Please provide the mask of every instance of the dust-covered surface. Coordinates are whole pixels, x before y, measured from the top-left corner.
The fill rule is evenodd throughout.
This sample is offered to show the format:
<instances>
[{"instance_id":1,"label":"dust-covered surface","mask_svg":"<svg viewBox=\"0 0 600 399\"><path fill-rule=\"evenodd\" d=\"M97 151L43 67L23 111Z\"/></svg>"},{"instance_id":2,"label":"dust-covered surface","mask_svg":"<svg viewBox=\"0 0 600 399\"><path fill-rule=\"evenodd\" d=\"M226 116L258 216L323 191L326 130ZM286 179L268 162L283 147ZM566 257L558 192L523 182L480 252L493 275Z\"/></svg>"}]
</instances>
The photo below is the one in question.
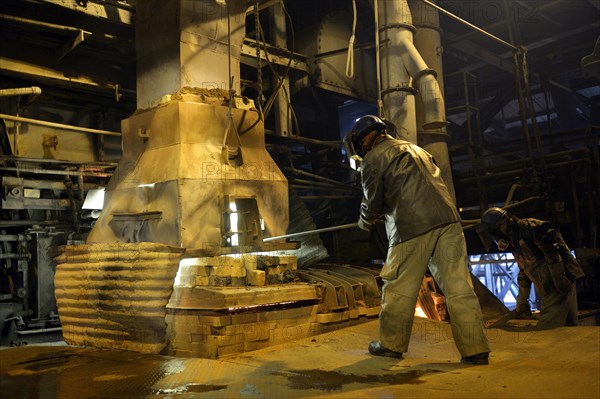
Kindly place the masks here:
<instances>
[{"instance_id":1,"label":"dust-covered surface","mask_svg":"<svg viewBox=\"0 0 600 399\"><path fill-rule=\"evenodd\" d=\"M228 90L217 88L206 88L186 86L173 93L164 95L156 100L148 107L137 109L133 115L143 113L153 108L176 102L184 101L189 102L195 102L216 105L229 106L230 98L230 94ZM240 109L252 109L256 110L253 100L246 97L234 94L233 99L232 107Z\"/></svg>"},{"instance_id":2,"label":"dust-covered surface","mask_svg":"<svg viewBox=\"0 0 600 399\"><path fill-rule=\"evenodd\" d=\"M399 397L414 398L579 398L600 398L600 327L574 327L543 331L508 331L496 329L486 330L492 350L489 366L464 366L451 338L451 331L447 323L416 318L409 352L401 359L375 357L368 354L368 343L377 337L378 321L373 321L296 341L291 334L289 342L252 352L216 360L191 358L180 358L123 351L64 346L28 346L0 350L0 390L2 397L47 398L391 398Z\"/></svg>"}]
</instances>

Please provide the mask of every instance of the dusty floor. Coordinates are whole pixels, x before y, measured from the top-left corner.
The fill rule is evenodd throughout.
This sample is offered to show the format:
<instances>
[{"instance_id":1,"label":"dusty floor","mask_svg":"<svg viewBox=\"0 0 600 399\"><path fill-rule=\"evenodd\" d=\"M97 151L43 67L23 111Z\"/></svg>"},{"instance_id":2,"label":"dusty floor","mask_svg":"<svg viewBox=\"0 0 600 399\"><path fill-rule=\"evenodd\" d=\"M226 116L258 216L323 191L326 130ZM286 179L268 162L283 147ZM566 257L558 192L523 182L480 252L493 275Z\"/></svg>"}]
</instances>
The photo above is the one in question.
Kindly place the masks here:
<instances>
[{"instance_id":1,"label":"dusty floor","mask_svg":"<svg viewBox=\"0 0 600 399\"><path fill-rule=\"evenodd\" d=\"M488 366L467 366L459 363L459 355L451 341L449 325L416 318L410 349L403 360L370 356L365 348L377 334L377 320L317 336L218 360L178 358L59 345L30 346L0 350L0 398L174 398L455 398L578 398L600 398L600 327L578 327L539 332L511 332L497 329L487 330L493 352Z\"/></svg>"}]
</instances>

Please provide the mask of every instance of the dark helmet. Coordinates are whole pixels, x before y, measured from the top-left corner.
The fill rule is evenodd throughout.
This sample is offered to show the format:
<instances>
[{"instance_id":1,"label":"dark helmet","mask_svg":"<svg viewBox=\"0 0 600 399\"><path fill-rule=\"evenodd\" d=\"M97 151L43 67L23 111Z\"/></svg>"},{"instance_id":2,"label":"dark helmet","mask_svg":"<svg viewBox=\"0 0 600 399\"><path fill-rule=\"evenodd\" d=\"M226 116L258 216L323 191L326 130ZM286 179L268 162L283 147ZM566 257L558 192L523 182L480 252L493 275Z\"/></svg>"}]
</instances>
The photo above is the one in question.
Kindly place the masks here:
<instances>
[{"instance_id":1,"label":"dark helmet","mask_svg":"<svg viewBox=\"0 0 600 399\"><path fill-rule=\"evenodd\" d=\"M500 240L507 240L508 236L503 232L500 226L502 224L508 223L511 217L509 213L502 209L497 207L489 208L482 214L480 224L477 226L476 231L485 247L489 252L492 242Z\"/></svg>"},{"instance_id":2,"label":"dark helmet","mask_svg":"<svg viewBox=\"0 0 600 399\"><path fill-rule=\"evenodd\" d=\"M508 218L509 214L504 210L497 207L493 207L488 209L482 214L481 219L482 224L488 227L496 227L499 223L504 221Z\"/></svg>"},{"instance_id":3,"label":"dark helmet","mask_svg":"<svg viewBox=\"0 0 600 399\"><path fill-rule=\"evenodd\" d=\"M366 152L362 145L363 139L370 133L375 131L384 132L386 129L386 123L379 117L372 115L366 115L356 120L351 132L346 135L343 141L349 158L359 161L366 155Z\"/></svg>"}]
</instances>

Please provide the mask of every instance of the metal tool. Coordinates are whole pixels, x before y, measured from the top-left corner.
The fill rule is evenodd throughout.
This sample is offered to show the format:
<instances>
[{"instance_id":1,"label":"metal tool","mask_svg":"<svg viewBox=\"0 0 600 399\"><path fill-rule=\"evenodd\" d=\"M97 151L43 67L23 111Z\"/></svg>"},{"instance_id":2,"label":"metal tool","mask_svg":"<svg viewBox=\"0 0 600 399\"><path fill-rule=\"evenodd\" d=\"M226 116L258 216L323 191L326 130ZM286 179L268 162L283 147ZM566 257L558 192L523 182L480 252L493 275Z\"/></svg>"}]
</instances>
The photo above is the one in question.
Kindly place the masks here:
<instances>
[{"instance_id":1,"label":"metal tool","mask_svg":"<svg viewBox=\"0 0 600 399\"><path fill-rule=\"evenodd\" d=\"M489 320L484 322L484 327L489 329L495 327L500 326L513 319L517 317L517 313L514 309L513 311L510 311L497 319L493 320Z\"/></svg>"},{"instance_id":2,"label":"metal tool","mask_svg":"<svg viewBox=\"0 0 600 399\"><path fill-rule=\"evenodd\" d=\"M348 229L358 227L358 223L347 224L318 229L301 232L294 233L278 236L266 238L263 239L263 242L276 241L274 240L284 239L301 236L309 234L327 232Z\"/></svg>"}]
</instances>

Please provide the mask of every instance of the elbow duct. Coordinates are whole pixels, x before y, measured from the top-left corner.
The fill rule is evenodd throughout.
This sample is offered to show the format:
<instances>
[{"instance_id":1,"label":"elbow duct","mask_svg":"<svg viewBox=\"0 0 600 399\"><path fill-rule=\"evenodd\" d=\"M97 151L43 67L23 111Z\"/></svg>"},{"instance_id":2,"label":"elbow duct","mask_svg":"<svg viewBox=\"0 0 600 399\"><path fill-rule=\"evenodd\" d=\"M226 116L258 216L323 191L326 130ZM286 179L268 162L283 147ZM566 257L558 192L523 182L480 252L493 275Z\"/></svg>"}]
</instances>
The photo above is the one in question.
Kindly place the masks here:
<instances>
[{"instance_id":1,"label":"elbow duct","mask_svg":"<svg viewBox=\"0 0 600 399\"><path fill-rule=\"evenodd\" d=\"M418 90L418 96L423 105L424 111L423 126L419 127L426 130L446 127L445 106L442 92L434 71L430 69L413 43L415 29L407 0L382 1L377 13L382 24L379 30L380 41L387 44L381 45L381 68L384 109L385 115L390 116L392 121L402 130L408 132L408 136L416 142L416 120L414 102L394 100L396 96L409 97L404 93L387 94L392 90L412 84L413 88Z\"/></svg>"},{"instance_id":2,"label":"elbow duct","mask_svg":"<svg viewBox=\"0 0 600 399\"><path fill-rule=\"evenodd\" d=\"M440 87L434 75L427 73L417 80L416 84L419 91L419 96L424 105L425 113L423 127L425 130L442 128L446 126L447 124L445 116L445 104Z\"/></svg>"},{"instance_id":3,"label":"elbow duct","mask_svg":"<svg viewBox=\"0 0 600 399\"><path fill-rule=\"evenodd\" d=\"M425 114L423 129L429 129L441 128L446 126L445 109L445 104L441 90L436 78L436 72L428 67L419 52L414 45L412 41L405 38L401 41L400 46L402 54L402 60L406 69L413 80L413 86L418 89L418 95L424 106Z\"/></svg>"}]
</instances>

